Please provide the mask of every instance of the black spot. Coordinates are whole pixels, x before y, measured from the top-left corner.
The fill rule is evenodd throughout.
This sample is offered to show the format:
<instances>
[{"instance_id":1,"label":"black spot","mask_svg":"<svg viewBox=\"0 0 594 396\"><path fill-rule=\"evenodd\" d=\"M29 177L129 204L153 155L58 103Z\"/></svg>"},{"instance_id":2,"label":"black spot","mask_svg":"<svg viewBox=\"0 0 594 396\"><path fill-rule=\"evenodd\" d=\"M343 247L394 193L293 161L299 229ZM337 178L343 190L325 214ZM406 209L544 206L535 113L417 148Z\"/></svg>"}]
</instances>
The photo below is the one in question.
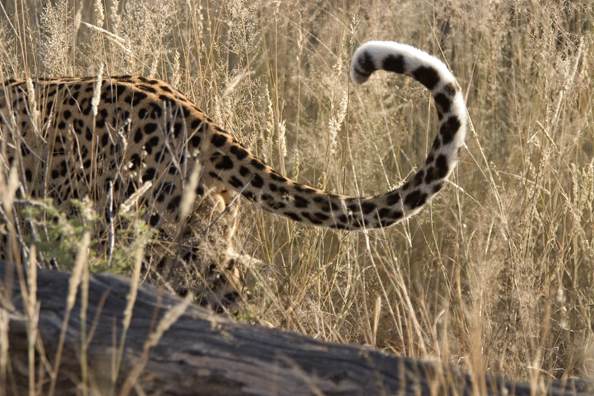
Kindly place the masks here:
<instances>
[{"instance_id":1,"label":"black spot","mask_svg":"<svg viewBox=\"0 0 594 396\"><path fill-rule=\"evenodd\" d=\"M437 175L436 168L432 166L426 169L425 182L427 184L433 183L432 182L438 178Z\"/></svg>"},{"instance_id":2,"label":"black spot","mask_svg":"<svg viewBox=\"0 0 594 396\"><path fill-rule=\"evenodd\" d=\"M255 174L250 184L257 188L261 188L264 186L264 182L262 178L257 174Z\"/></svg>"},{"instance_id":3,"label":"black spot","mask_svg":"<svg viewBox=\"0 0 594 396\"><path fill-rule=\"evenodd\" d=\"M153 194L155 197L158 193L159 195L160 196L156 199L160 202L163 202L167 196L168 198L172 193L174 191L175 187L174 183L166 183L164 182L159 185L159 187L153 190Z\"/></svg>"},{"instance_id":4,"label":"black spot","mask_svg":"<svg viewBox=\"0 0 594 396\"><path fill-rule=\"evenodd\" d=\"M438 84L440 80L439 75L436 69L431 66L421 66L412 72L413 77L422 84L430 90L431 90Z\"/></svg>"},{"instance_id":5,"label":"black spot","mask_svg":"<svg viewBox=\"0 0 594 396\"><path fill-rule=\"evenodd\" d=\"M138 113L139 118L141 119L145 119L148 115L148 111L146 109L142 108Z\"/></svg>"},{"instance_id":6,"label":"black spot","mask_svg":"<svg viewBox=\"0 0 594 396\"><path fill-rule=\"evenodd\" d=\"M233 154L240 160L246 159L245 158L248 156L248 152L244 149L238 146L234 146L236 145L232 146L231 145L230 152Z\"/></svg>"},{"instance_id":7,"label":"black spot","mask_svg":"<svg viewBox=\"0 0 594 396\"><path fill-rule=\"evenodd\" d=\"M141 103L142 101L148 97L148 95L142 92L134 92L125 98L124 97L124 102L134 107Z\"/></svg>"},{"instance_id":8,"label":"black spot","mask_svg":"<svg viewBox=\"0 0 594 396\"><path fill-rule=\"evenodd\" d=\"M136 87L141 90L152 93L156 93L157 92L156 89L150 86L142 85L137 85Z\"/></svg>"},{"instance_id":9,"label":"black spot","mask_svg":"<svg viewBox=\"0 0 594 396\"><path fill-rule=\"evenodd\" d=\"M394 220L389 220L384 219L380 220L381 227L387 227L397 222Z\"/></svg>"},{"instance_id":10,"label":"black spot","mask_svg":"<svg viewBox=\"0 0 594 396\"><path fill-rule=\"evenodd\" d=\"M192 129L196 129L202 124L202 120L198 119L196 119L192 121L191 126Z\"/></svg>"},{"instance_id":11,"label":"black spot","mask_svg":"<svg viewBox=\"0 0 594 396\"><path fill-rule=\"evenodd\" d=\"M87 160L83 163L83 168L85 169L89 169L91 166L91 160L89 159Z\"/></svg>"},{"instance_id":12,"label":"black spot","mask_svg":"<svg viewBox=\"0 0 594 396\"><path fill-rule=\"evenodd\" d=\"M218 174L212 171L209 172L209 176L210 176L216 180L223 182L221 181L223 181L219 176Z\"/></svg>"},{"instance_id":13,"label":"black spot","mask_svg":"<svg viewBox=\"0 0 594 396\"><path fill-rule=\"evenodd\" d=\"M221 160L217 163L215 167L216 169L227 170L233 169L234 165L234 164L230 157L226 155L224 155Z\"/></svg>"},{"instance_id":14,"label":"black spot","mask_svg":"<svg viewBox=\"0 0 594 396\"><path fill-rule=\"evenodd\" d=\"M412 209L422 206L426 203L427 194L422 192L419 190L415 190L410 193L405 197L404 202L404 203Z\"/></svg>"},{"instance_id":15,"label":"black spot","mask_svg":"<svg viewBox=\"0 0 594 396\"><path fill-rule=\"evenodd\" d=\"M150 216L149 222L150 226L155 227L156 227L159 225L161 218L161 216L157 214Z\"/></svg>"},{"instance_id":16,"label":"black spot","mask_svg":"<svg viewBox=\"0 0 594 396\"><path fill-rule=\"evenodd\" d=\"M438 150L441 146L441 139L438 134L433 143L432 150L433 148L433 152L434 151Z\"/></svg>"},{"instance_id":17,"label":"black spot","mask_svg":"<svg viewBox=\"0 0 594 396\"><path fill-rule=\"evenodd\" d=\"M168 211L169 210L173 210L177 208L180 204L181 200L181 195L177 195L170 200L167 206Z\"/></svg>"},{"instance_id":18,"label":"black spot","mask_svg":"<svg viewBox=\"0 0 594 396\"><path fill-rule=\"evenodd\" d=\"M102 135L101 140L102 147L104 147L108 144L109 140L109 134L107 132Z\"/></svg>"},{"instance_id":19,"label":"black spot","mask_svg":"<svg viewBox=\"0 0 594 396\"><path fill-rule=\"evenodd\" d=\"M172 106L172 99L169 97L165 95L159 95L159 100L163 102L164 102L165 106L173 107Z\"/></svg>"},{"instance_id":20,"label":"black spot","mask_svg":"<svg viewBox=\"0 0 594 396\"><path fill-rule=\"evenodd\" d=\"M450 111L451 105L451 101L449 97L442 93L440 93L434 96L434 100L437 106L439 111L441 111L441 113L446 113Z\"/></svg>"},{"instance_id":21,"label":"black spot","mask_svg":"<svg viewBox=\"0 0 594 396\"><path fill-rule=\"evenodd\" d=\"M399 190L395 190L387 194L386 195L386 204L391 206L395 205L400 202L401 197L401 193L400 195Z\"/></svg>"},{"instance_id":22,"label":"black spot","mask_svg":"<svg viewBox=\"0 0 594 396\"><path fill-rule=\"evenodd\" d=\"M87 140L87 141L91 142L93 138L93 135L91 129L87 127L85 137Z\"/></svg>"},{"instance_id":23,"label":"black spot","mask_svg":"<svg viewBox=\"0 0 594 396\"><path fill-rule=\"evenodd\" d=\"M382 209L378 210L378 215L380 219L383 218L388 217L389 213L390 215L391 209L389 208L380 208Z\"/></svg>"},{"instance_id":24,"label":"black spot","mask_svg":"<svg viewBox=\"0 0 594 396\"><path fill-rule=\"evenodd\" d=\"M431 164L434 160L435 158L432 152L427 158L425 164L427 165Z\"/></svg>"},{"instance_id":25,"label":"black spot","mask_svg":"<svg viewBox=\"0 0 594 396\"><path fill-rule=\"evenodd\" d=\"M134 142L136 143L140 143L142 140L144 135L143 134L140 127L138 127L135 132L134 137Z\"/></svg>"},{"instance_id":26,"label":"black spot","mask_svg":"<svg viewBox=\"0 0 594 396\"><path fill-rule=\"evenodd\" d=\"M455 96L458 90L458 87L453 83L446 83L444 87L444 91L451 97Z\"/></svg>"},{"instance_id":27,"label":"black spot","mask_svg":"<svg viewBox=\"0 0 594 396\"><path fill-rule=\"evenodd\" d=\"M95 128L102 129L104 128L106 124L105 119L101 119L97 118L95 122Z\"/></svg>"},{"instance_id":28,"label":"black spot","mask_svg":"<svg viewBox=\"0 0 594 396\"><path fill-rule=\"evenodd\" d=\"M182 123L175 123L174 126L174 137L177 138L178 138L182 131L184 130L183 125Z\"/></svg>"},{"instance_id":29,"label":"black spot","mask_svg":"<svg viewBox=\"0 0 594 396\"><path fill-rule=\"evenodd\" d=\"M361 207L363 211L364 214L368 214L372 212L372 211L376 209L376 204L372 202L368 201L363 201L365 202L361 202Z\"/></svg>"},{"instance_id":30,"label":"black spot","mask_svg":"<svg viewBox=\"0 0 594 396\"><path fill-rule=\"evenodd\" d=\"M403 212L396 210L398 211L394 211L390 216L392 219L398 220L400 219L404 216Z\"/></svg>"},{"instance_id":31,"label":"black spot","mask_svg":"<svg viewBox=\"0 0 594 396\"><path fill-rule=\"evenodd\" d=\"M71 111L70 110L66 110L61 114L63 114L63 118L66 120L68 120L72 115Z\"/></svg>"},{"instance_id":32,"label":"black spot","mask_svg":"<svg viewBox=\"0 0 594 396\"><path fill-rule=\"evenodd\" d=\"M325 195L323 196L317 196L312 199L318 204L318 207L322 210L326 212L334 211L338 210L338 206L330 200L330 196Z\"/></svg>"},{"instance_id":33,"label":"black spot","mask_svg":"<svg viewBox=\"0 0 594 396\"><path fill-rule=\"evenodd\" d=\"M158 119L161 117L162 113L162 109L158 104L151 102L149 102L149 106L153 109L152 110L150 115L152 119Z\"/></svg>"},{"instance_id":34,"label":"black spot","mask_svg":"<svg viewBox=\"0 0 594 396\"><path fill-rule=\"evenodd\" d=\"M405 72L405 68L404 57L401 55L395 55L391 54L384 59L382 68L387 71L390 71L395 73L402 74Z\"/></svg>"},{"instance_id":35,"label":"black spot","mask_svg":"<svg viewBox=\"0 0 594 396\"><path fill-rule=\"evenodd\" d=\"M329 215L326 214L321 212L316 212L312 214L317 218L322 221L325 221L329 219L330 218Z\"/></svg>"},{"instance_id":36,"label":"black spot","mask_svg":"<svg viewBox=\"0 0 594 396\"><path fill-rule=\"evenodd\" d=\"M91 113L92 109L92 103L90 99L86 107L83 107L82 102L81 105L82 111L84 115L89 115Z\"/></svg>"},{"instance_id":37,"label":"black spot","mask_svg":"<svg viewBox=\"0 0 594 396\"><path fill-rule=\"evenodd\" d=\"M237 178L238 177L232 176L229 180L229 184L235 188L238 189L242 188L244 186L242 181Z\"/></svg>"},{"instance_id":38,"label":"black spot","mask_svg":"<svg viewBox=\"0 0 594 396\"><path fill-rule=\"evenodd\" d=\"M199 147L200 146L201 140L200 136L196 135L194 135L190 140L191 145L195 148Z\"/></svg>"},{"instance_id":39,"label":"black spot","mask_svg":"<svg viewBox=\"0 0 594 396\"><path fill-rule=\"evenodd\" d=\"M295 221L299 221L301 222L302 220L300 216L292 212L284 212L283 214L288 217Z\"/></svg>"},{"instance_id":40,"label":"black spot","mask_svg":"<svg viewBox=\"0 0 594 396\"><path fill-rule=\"evenodd\" d=\"M306 199L298 195L296 195L293 197L293 201L296 208L307 208L309 205L309 201Z\"/></svg>"},{"instance_id":41,"label":"black spot","mask_svg":"<svg viewBox=\"0 0 594 396\"><path fill-rule=\"evenodd\" d=\"M253 167L258 170L263 170L267 167L266 166L261 160L255 158L250 161L250 162ZM272 179L272 174L271 177Z\"/></svg>"},{"instance_id":42,"label":"black spot","mask_svg":"<svg viewBox=\"0 0 594 396\"><path fill-rule=\"evenodd\" d=\"M269 189L274 192L276 192L278 189L278 187L273 183L269 183Z\"/></svg>"},{"instance_id":43,"label":"black spot","mask_svg":"<svg viewBox=\"0 0 594 396\"><path fill-rule=\"evenodd\" d=\"M153 148L159 144L159 138L156 136L154 136L146 142L144 146L145 151L150 155L152 152Z\"/></svg>"},{"instance_id":44,"label":"black spot","mask_svg":"<svg viewBox=\"0 0 594 396\"><path fill-rule=\"evenodd\" d=\"M357 70L358 73L367 78L375 71L377 70L372 60L372 58L368 52L364 51L359 58Z\"/></svg>"},{"instance_id":45,"label":"black spot","mask_svg":"<svg viewBox=\"0 0 594 396\"><path fill-rule=\"evenodd\" d=\"M439 192L442 188L443 187L443 183L437 183L433 188L433 193L435 194Z\"/></svg>"},{"instance_id":46,"label":"black spot","mask_svg":"<svg viewBox=\"0 0 594 396\"><path fill-rule=\"evenodd\" d=\"M112 87L112 95L115 90L116 97L117 96L122 96L127 89L128 88L124 85L115 85L113 86Z\"/></svg>"},{"instance_id":47,"label":"black spot","mask_svg":"<svg viewBox=\"0 0 594 396\"><path fill-rule=\"evenodd\" d=\"M149 123L145 125L144 130L145 134L151 134L155 132L157 130L158 126L156 123Z\"/></svg>"},{"instance_id":48,"label":"black spot","mask_svg":"<svg viewBox=\"0 0 594 396\"><path fill-rule=\"evenodd\" d=\"M156 155L155 153L155 162L159 163L164 159L167 154L167 150L165 146L162 149L162 150L157 151Z\"/></svg>"},{"instance_id":49,"label":"black spot","mask_svg":"<svg viewBox=\"0 0 594 396\"><path fill-rule=\"evenodd\" d=\"M246 198L251 201L257 202L257 198L255 194L249 191L245 190L241 193L245 198Z\"/></svg>"},{"instance_id":50,"label":"black spot","mask_svg":"<svg viewBox=\"0 0 594 396\"><path fill-rule=\"evenodd\" d=\"M304 218L308 219L311 223L315 225L319 225L323 222L313 216L308 212L301 212L301 214Z\"/></svg>"},{"instance_id":51,"label":"black spot","mask_svg":"<svg viewBox=\"0 0 594 396\"><path fill-rule=\"evenodd\" d=\"M202 185L198 185L200 186L197 186L195 191L196 195L200 196L204 195L204 193L205 191L203 186Z\"/></svg>"},{"instance_id":52,"label":"black spot","mask_svg":"<svg viewBox=\"0 0 594 396\"><path fill-rule=\"evenodd\" d=\"M21 153L24 158L30 154L30 151L26 144L23 141L21 144Z\"/></svg>"},{"instance_id":53,"label":"black spot","mask_svg":"<svg viewBox=\"0 0 594 396\"><path fill-rule=\"evenodd\" d=\"M444 122L440 128L440 133L442 137L444 145L449 144L454 138L459 130L461 126L460 120L455 116L451 116Z\"/></svg>"},{"instance_id":54,"label":"black spot","mask_svg":"<svg viewBox=\"0 0 594 396\"><path fill-rule=\"evenodd\" d=\"M275 172L274 172L270 174L270 178L273 180L284 183L285 182L287 182L287 179L283 176Z\"/></svg>"},{"instance_id":55,"label":"black spot","mask_svg":"<svg viewBox=\"0 0 594 396\"><path fill-rule=\"evenodd\" d=\"M361 211L360 201L359 198L348 198L344 200L347 207L351 212L356 213L360 213Z\"/></svg>"},{"instance_id":56,"label":"black spot","mask_svg":"<svg viewBox=\"0 0 594 396\"><path fill-rule=\"evenodd\" d=\"M239 170L241 176L244 177L245 177L251 173L249 169L247 167L243 166L241 166Z\"/></svg>"},{"instance_id":57,"label":"black spot","mask_svg":"<svg viewBox=\"0 0 594 396\"><path fill-rule=\"evenodd\" d=\"M449 172L449 168L447 158L445 155L439 155L436 160L435 163L435 170L434 172L437 179L445 178Z\"/></svg>"},{"instance_id":58,"label":"black spot","mask_svg":"<svg viewBox=\"0 0 594 396\"><path fill-rule=\"evenodd\" d=\"M424 177L424 171L422 170L420 170L415 176L413 180L413 186L415 187L419 186L422 182Z\"/></svg>"},{"instance_id":59,"label":"black spot","mask_svg":"<svg viewBox=\"0 0 594 396\"><path fill-rule=\"evenodd\" d=\"M32 180L32 171L30 169L26 169L25 172L25 177L27 182L31 182Z\"/></svg>"},{"instance_id":60,"label":"black spot","mask_svg":"<svg viewBox=\"0 0 594 396\"><path fill-rule=\"evenodd\" d=\"M184 118L187 118L191 113L190 109L189 109L185 106L181 106L182 111Z\"/></svg>"},{"instance_id":61,"label":"black spot","mask_svg":"<svg viewBox=\"0 0 594 396\"><path fill-rule=\"evenodd\" d=\"M270 207L275 210L283 209L287 206L284 203L272 200L266 203L270 206L268 207Z\"/></svg>"},{"instance_id":62,"label":"black spot","mask_svg":"<svg viewBox=\"0 0 594 396\"><path fill-rule=\"evenodd\" d=\"M213 134L211 141L214 146L216 147L220 147L224 145L227 141L227 137L225 135L221 134Z\"/></svg>"},{"instance_id":63,"label":"black spot","mask_svg":"<svg viewBox=\"0 0 594 396\"><path fill-rule=\"evenodd\" d=\"M126 196L130 196L133 195L136 190L137 190L135 184L131 182L129 182L126 188Z\"/></svg>"},{"instance_id":64,"label":"black spot","mask_svg":"<svg viewBox=\"0 0 594 396\"><path fill-rule=\"evenodd\" d=\"M140 155L138 153L134 153L131 157L130 161L132 164L132 168L131 166L130 170L134 170L138 168L139 168L141 161Z\"/></svg>"}]
</instances>

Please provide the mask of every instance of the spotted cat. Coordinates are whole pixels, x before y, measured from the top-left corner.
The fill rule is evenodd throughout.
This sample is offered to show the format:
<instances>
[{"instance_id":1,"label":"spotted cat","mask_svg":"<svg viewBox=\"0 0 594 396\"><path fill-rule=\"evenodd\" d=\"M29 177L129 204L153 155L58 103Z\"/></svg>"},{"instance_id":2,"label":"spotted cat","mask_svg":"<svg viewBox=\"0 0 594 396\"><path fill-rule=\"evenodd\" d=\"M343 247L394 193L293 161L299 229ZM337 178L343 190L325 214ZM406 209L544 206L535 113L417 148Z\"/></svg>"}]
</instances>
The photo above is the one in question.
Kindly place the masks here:
<instances>
[{"instance_id":1,"label":"spotted cat","mask_svg":"<svg viewBox=\"0 0 594 396\"><path fill-rule=\"evenodd\" d=\"M363 83L378 69L411 76L430 90L435 102L439 119L438 132L428 158L412 179L397 189L375 197L352 197L328 193L290 180L270 167L217 125L181 93L166 82L139 76L114 76L39 79L29 82L19 79L5 81L0 89L0 134L5 146L0 162L3 173L17 163L24 194L34 197L51 197L57 207L68 212L71 198L90 197L97 211L112 219L133 194L138 194L138 205L146 208L145 219L152 226L160 230L163 240L171 240L180 234L180 224L210 224L222 213L228 218L222 231L223 238L230 244L235 230L236 205L231 205L238 194L271 212L307 224L345 230L386 227L417 213L440 190L457 164L459 152L464 142L466 127L466 109L461 90L453 75L441 61L414 47L393 42L367 42L354 53L350 74L355 83ZM184 194L195 194L188 219L182 219L180 210ZM229 276L220 276L214 289L229 293ZM234 254L226 244L225 255ZM191 183L193 172L198 182Z\"/></svg>"}]
</instances>

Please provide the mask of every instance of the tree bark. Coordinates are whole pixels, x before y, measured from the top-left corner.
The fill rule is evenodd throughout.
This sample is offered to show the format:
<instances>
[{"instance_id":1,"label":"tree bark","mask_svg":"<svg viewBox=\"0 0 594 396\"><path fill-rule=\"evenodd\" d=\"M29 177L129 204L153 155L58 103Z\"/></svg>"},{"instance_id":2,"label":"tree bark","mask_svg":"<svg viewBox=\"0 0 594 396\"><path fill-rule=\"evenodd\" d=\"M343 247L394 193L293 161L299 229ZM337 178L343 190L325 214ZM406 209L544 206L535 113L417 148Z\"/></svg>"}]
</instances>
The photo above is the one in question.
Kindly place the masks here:
<instances>
[{"instance_id":1,"label":"tree bark","mask_svg":"<svg viewBox=\"0 0 594 396\"><path fill-rule=\"evenodd\" d=\"M131 281L123 277L105 274L88 277L87 319L81 319L83 289L79 287L66 329L60 363L55 382L55 395L81 394L87 388L88 394L225 395L531 395L531 386L491 376L472 376L457 368L439 363L388 355L359 345L341 345L319 341L300 334L241 323L221 317L150 285L139 284L129 328L126 333L119 370L116 369L123 331L123 323ZM15 271L16 266L0 262L0 317L8 318L8 368L0 376L0 394L15 395L27 394L31 385L40 394L48 394L52 381L49 373L54 366L67 307L70 273L45 270L37 270L37 300L40 304L38 314L35 363L30 367L29 336L32 328L27 313L26 292L24 297L20 287L28 283L23 271ZM594 393L593 384L580 379L536 384L534 395L585 395ZM0 319L0 343L7 328ZM86 352L81 340L87 337ZM30 373L32 366L35 374L33 382Z\"/></svg>"}]
</instances>

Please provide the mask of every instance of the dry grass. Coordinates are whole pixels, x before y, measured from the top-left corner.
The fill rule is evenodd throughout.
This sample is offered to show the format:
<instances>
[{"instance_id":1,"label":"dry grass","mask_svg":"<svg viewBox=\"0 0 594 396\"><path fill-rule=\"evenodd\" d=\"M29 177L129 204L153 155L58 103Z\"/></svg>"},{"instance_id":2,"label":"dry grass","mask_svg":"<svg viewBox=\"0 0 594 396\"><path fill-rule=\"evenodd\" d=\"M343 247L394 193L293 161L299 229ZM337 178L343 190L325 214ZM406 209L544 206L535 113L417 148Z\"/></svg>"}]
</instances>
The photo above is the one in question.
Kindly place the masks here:
<instances>
[{"instance_id":1,"label":"dry grass","mask_svg":"<svg viewBox=\"0 0 594 396\"><path fill-rule=\"evenodd\" d=\"M102 68L107 75L138 74L169 80L228 131L281 172L301 182L336 193L363 195L384 192L402 183L425 158L435 132L435 110L426 89L406 78L380 73L360 88L348 82L349 57L358 45L370 39L394 40L414 45L444 60L457 76L466 96L471 126L461 163L449 186L420 215L395 227L363 233L330 231L309 227L267 214L244 201L237 249L270 264L270 269L244 269L253 298L244 319L302 332L326 341L364 343L389 352L414 357L435 357L478 370L521 380L594 374L594 244L594 191L593 36L594 8L589 0L570 2L433 2L419 5L417 1L330 1L320 2L104 1L83 9L79 1L56 0L53 6L17 0L0 8L0 78L55 75L94 75Z\"/></svg>"}]
</instances>

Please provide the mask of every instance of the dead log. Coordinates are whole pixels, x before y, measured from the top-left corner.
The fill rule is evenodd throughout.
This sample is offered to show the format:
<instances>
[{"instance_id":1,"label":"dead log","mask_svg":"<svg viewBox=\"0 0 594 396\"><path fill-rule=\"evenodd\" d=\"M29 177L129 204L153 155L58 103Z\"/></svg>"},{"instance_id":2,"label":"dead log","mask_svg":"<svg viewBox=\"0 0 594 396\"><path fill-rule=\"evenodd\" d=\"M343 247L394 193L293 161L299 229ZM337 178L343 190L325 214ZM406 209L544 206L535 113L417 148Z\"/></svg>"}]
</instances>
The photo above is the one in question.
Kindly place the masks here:
<instances>
[{"instance_id":1,"label":"dead log","mask_svg":"<svg viewBox=\"0 0 594 396\"><path fill-rule=\"evenodd\" d=\"M78 395L85 386L89 394L230 395L466 395L477 394L500 395L531 395L530 385L490 376L472 376L455 367L434 362L392 356L359 345L341 345L318 341L300 334L241 323L221 317L150 285L139 285L130 323L126 333L119 366L116 370L122 337L123 319L131 284L128 278L106 274L89 277L86 319L81 320L82 292L80 287L64 335L63 348L54 386L56 395ZM47 394L51 386L51 370L54 366L66 310L70 273L42 270L37 271L38 331L34 366L35 380L30 382L28 327L25 299L20 289L27 281L20 279L15 266L0 262L0 315L8 315L8 369L0 377L0 394L25 395L32 382L40 394ZM593 384L580 380L541 382L533 395L585 395L594 393ZM181 314L168 328L162 325L177 313ZM87 340L84 347L81 341L83 334ZM166 328L160 338L154 335ZM476 387L481 393L472 393Z\"/></svg>"}]
</instances>

